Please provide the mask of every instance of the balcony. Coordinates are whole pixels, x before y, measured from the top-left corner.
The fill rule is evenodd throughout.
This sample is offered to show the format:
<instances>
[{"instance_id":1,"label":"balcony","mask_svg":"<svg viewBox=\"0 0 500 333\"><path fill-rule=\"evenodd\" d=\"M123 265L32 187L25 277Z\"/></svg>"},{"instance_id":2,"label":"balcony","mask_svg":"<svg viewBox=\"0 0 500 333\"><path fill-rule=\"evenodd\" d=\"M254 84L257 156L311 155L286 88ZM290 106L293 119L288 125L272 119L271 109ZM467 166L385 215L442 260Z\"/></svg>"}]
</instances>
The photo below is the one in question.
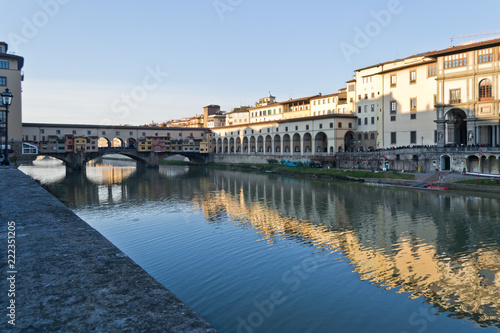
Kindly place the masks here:
<instances>
[{"instance_id":1,"label":"balcony","mask_svg":"<svg viewBox=\"0 0 500 333\"><path fill-rule=\"evenodd\" d=\"M450 99L450 104L457 104L461 103L461 99L459 98L452 98L454 99Z\"/></svg>"}]
</instances>

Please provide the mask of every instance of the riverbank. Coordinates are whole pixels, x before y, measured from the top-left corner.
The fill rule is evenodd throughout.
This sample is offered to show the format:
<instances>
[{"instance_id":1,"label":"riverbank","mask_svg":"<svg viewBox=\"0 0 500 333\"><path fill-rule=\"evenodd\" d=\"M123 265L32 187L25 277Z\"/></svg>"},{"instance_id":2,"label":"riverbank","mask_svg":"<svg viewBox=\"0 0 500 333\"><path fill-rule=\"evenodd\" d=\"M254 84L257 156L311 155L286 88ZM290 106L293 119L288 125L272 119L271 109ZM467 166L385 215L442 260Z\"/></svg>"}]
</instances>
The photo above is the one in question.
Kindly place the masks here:
<instances>
[{"instance_id":1,"label":"riverbank","mask_svg":"<svg viewBox=\"0 0 500 333\"><path fill-rule=\"evenodd\" d=\"M31 179L19 170L0 168L0 193L4 194L0 211L1 247L4 259L0 264L2 274L0 286L1 331L46 332L84 332L89 331L112 332L217 332L214 328L99 233Z\"/></svg>"},{"instance_id":2,"label":"riverbank","mask_svg":"<svg viewBox=\"0 0 500 333\"><path fill-rule=\"evenodd\" d=\"M414 184L425 182L435 184L450 190L495 193L500 194L500 187L497 182L491 181L491 185L488 185L488 181L484 179L479 184L473 184L472 181L477 181L477 177L467 176L463 176L458 173L449 172L413 173L401 173L390 171L386 172L363 170L350 170L334 169L312 168L307 167L297 168L276 164L225 164L211 163L209 166L218 168L245 171L263 172L271 174L276 174L291 177L331 180L339 180L393 185L402 186L410 186Z\"/></svg>"}]
</instances>

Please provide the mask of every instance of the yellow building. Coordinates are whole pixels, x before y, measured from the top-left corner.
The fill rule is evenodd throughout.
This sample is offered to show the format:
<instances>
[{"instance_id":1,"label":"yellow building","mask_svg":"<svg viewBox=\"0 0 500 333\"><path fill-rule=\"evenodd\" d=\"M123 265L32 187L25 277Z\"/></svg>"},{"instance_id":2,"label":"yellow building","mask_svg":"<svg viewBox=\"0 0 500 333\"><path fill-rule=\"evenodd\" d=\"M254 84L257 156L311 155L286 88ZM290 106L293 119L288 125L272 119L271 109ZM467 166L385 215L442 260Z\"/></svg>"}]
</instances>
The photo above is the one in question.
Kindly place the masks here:
<instances>
[{"instance_id":1,"label":"yellow building","mask_svg":"<svg viewBox=\"0 0 500 333\"><path fill-rule=\"evenodd\" d=\"M138 141L138 151L141 152L145 152L152 151L152 138L150 137L140 137Z\"/></svg>"},{"instance_id":2,"label":"yellow building","mask_svg":"<svg viewBox=\"0 0 500 333\"><path fill-rule=\"evenodd\" d=\"M87 137L83 136L79 136L81 137L75 137L74 140L74 151L77 152L84 151L82 152L87 152Z\"/></svg>"}]
</instances>

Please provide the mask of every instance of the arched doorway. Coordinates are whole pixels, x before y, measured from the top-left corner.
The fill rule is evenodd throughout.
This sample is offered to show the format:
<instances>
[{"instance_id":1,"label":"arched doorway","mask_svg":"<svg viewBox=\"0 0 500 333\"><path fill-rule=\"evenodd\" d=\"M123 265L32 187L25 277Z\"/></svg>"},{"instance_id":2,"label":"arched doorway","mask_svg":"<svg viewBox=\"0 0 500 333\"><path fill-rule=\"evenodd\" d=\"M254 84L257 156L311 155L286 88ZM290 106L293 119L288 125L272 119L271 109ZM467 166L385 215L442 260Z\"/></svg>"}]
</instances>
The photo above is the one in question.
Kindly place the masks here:
<instances>
[{"instance_id":1,"label":"arched doorway","mask_svg":"<svg viewBox=\"0 0 500 333\"><path fill-rule=\"evenodd\" d=\"M236 140L236 151L237 153L241 152L241 139L238 137Z\"/></svg>"},{"instance_id":2,"label":"arched doorway","mask_svg":"<svg viewBox=\"0 0 500 333\"><path fill-rule=\"evenodd\" d=\"M450 171L451 169L451 159L449 155L442 155L440 159L440 171Z\"/></svg>"},{"instance_id":3,"label":"arched doorway","mask_svg":"<svg viewBox=\"0 0 500 333\"><path fill-rule=\"evenodd\" d=\"M268 153L272 153L272 139L270 135L267 135L265 141L266 152Z\"/></svg>"},{"instance_id":4,"label":"arched doorway","mask_svg":"<svg viewBox=\"0 0 500 333\"><path fill-rule=\"evenodd\" d=\"M250 139L250 152L256 152L256 141L255 137L252 136Z\"/></svg>"},{"instance_id":5,"label":"arched doorway","mask_svg":"<svg viewBox=\"0 0 500 333\"><path fill-rule=\"evenodd\" d=\"M346 133L344 139L344 151L347 152L354 151L355 145L355 136L354 132L350 131Z\"/></svg>"},{"instance_id":6,"label":"arched doorway","mask_svg":"<svg viewBox=\"0 0 500 333\"><path fill-rule=\"evenodd\" d=\"M445 123L447 127L447 139L446 143L450 145L467 145L467 125L465 121L466 117L466 113L460 109L451 109L446 115L446 121Z\"/></svg>"},{"instance_id":7,"label":"arched doorway","mask_svg":"<svg viewBox=\"0 0 500 333\"><path fill-rule=\"evenodd\" d=\"M310 133L305 133L303 137L303 152L306 153L311 153L312 151L311 147L312 145L312 137Z\"/></svg>"},{"instance_id":8,"label":"arched doorway","mask_svg":"<svg viewBox=\"0 0 500 333\"><path fill-rule=\"evenodd\" d=\"M328 152L327 143L328 145L328 139L325 133L323 132L319 132L315 137L315 152L319 153L323 152L324 153Z\"/></svg>"},{"instance_id":9,"label":"arched doorway","mask_svg":"<svg viewBox=\"0 0 500 333\"><path fill-rule=\"evenodd\" d=\"M230 138L229 142L229 146L230 150L229 148L230 153L234 153L235 152L234 139L235 138Z\"/></svg>"},{"instance_id":10,"label":"arched doorway","mask_svg":"<svg viewBox=\"0 0 500 333\"><path fill-rule=\"evenodd\" d=\"M244 137L243 142L243 147L242 149L244 153L248 153L249 149L249 142L248 137Z\"/></svg>"},{"instance_id":11,"label":"arched doorway","mask_svg":"<svg viewBox=\"0 0 500 333\"><path fill-rule=\"evenodd\" d=\"M283 149L286 153L290 152L290 136L287 134L285 134L283 138Z\"/></svg>"},{"instance_id":12,"label":"arched doorway","mask_svg":"<svg viewBox=\"0 0 500 333\"><path fill-rule=\"evenodd\" d=\"M293 137L293 152L297 154L300 154L301 150L300 145L300 135L296 133Z\"/></svg>"},{"instance_id":13,"label":"arched doorway","mask_svg":"<svg viewBox=\"0 0 500 333\"><path fill-rule=\"evenodd\" d=\"M281 151L281 140L280 136L276 134L274 137L274 143L275 151L276 153L280 153Z\"/></svg>"},{"instance_id":14,"label":"arched doorway","mask_svg":"<svg viewBox=\"0 0 500 333\"><path fill-rule=\"evenodd\" d=\"M222 140L220 137L217 142L217 153L222 153Z\"/></svg>"},{"instance_id":15,"label":"arched doorway","mask_svg":"<svg viewBox=\"0 0 500 333\"><path fill-rule=\"evenodd\" d=\"M264 141L263 136L259 136L257 142L258 152L264 152Z\"/></svg>"}]
</instances>

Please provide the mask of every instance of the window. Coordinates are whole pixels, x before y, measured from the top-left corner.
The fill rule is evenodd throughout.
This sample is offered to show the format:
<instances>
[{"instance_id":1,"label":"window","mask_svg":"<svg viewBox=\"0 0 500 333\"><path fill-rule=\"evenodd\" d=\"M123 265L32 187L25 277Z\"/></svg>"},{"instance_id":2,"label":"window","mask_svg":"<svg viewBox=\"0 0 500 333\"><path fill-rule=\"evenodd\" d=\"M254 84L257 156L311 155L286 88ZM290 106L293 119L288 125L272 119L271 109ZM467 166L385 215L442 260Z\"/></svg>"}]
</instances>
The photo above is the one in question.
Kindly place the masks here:
<instances>
[{"instance_id":1,"label":"window","mask_svg":"<svg viewBox=\"0 0 500 333\"><path fill-rule=\"evenodd\" d=\"M364 140L368 140L368 133L365 133L364 136Z\"/></svg>"},{"instance_id":2,"label":"window","mask_svg":"<svg viewBox=\"0 0 500 333\"><path fill-rule=\"evenodd\" d=\"M397 111L397 102L395 101L391 101L390 104L390 112L392 113L396 113Z\"/></svg>"},{"instance_id":3,"label":"window","mask_svg":"<svg viewBox=\"0 0 500 333\"><path fill-rule=\"evenodd\" d=\"M354 91L354 85L352 84L348 86L348 91Z\"/></svg>"},{"instance_id":4,"label":"window","mask_svg":"<svg viewBox=\"0 0 500 333\"><path fill-rule=\"evenodd\" d=\"M142 136L146 136L146 133L144 132L142 132ZM167 136L170 136L168 133ZM103 132L103 134L104 134L104 133Z\"/></svg>"},{"instance_id":5,"label":"window","mask_svg":"<svg viewBox=\"0 0 500 333\"><path fill-rule=\"evenodd\" d=\"M368 123L368 118L364 118L364 124L367 125Z\"/></svg>"},{"instance_id":6,"label":"window","mask_svg":"<svg viewBox=\"0 0 500 333\"><path fill-rule=\"evenodd\" d=\"M368 94L365 94L365 97L363 98L368 99Z\"/></svg>"},{"instance_id":7,"label":"window","mask_svg":"<svg viewBox=\"0 0 500 333\"><path fill-rule=\"evenodd\" d=\"M490 80L489 79L485 79L481 81L479 85L479 99L480 101L487 100L491 100L492 96L492 85Z\"/></svg>"},{"instance_id":8,"label":"window","mask_svg":"<svg viewBox=\"0 0 500 333\"><path fill-rule=\"evenodd\" d=\"M342 122L339 122L338 124L338 128L342 128Z\"/></svg>"},{"instance_id":9,"label":"window","mask_svg":"<svg viewBox=\"0 0 500 333\"><path fill-rule=\"evenodd\" d=\"M439 104L437 102L437 94L435 94L433 95L434 99L434 105L435 105Z\"/></svg>"},{"instance_id":10,"label":"window","mask_svg":"<svg viewBox=\"0 0 500 333\"><path fill-rule=\"evenodd\" d=\"M362 135L360 134L358 134L358 140L361 140L362 139Z\"/></svg>"},{"instance_id":11,"label":"window","mask_svg":"<svg viewBox=\"0 0 500 333\"><path fill-rule=\"evenodd\" d=\"M390 120L392 121L396 121L396 116L391 116Z\"/></svg>"},{"instance_id":12,"label":"window","mask_svg":"<svg viewBox=\"0 0 500 333\"><path fill-rule=\"evenodd\" d=\"M309 130L309 125L306 125L306 130Z\"/></svg>"},{"instance_id":13,"label":"window","mask_svg":"<svg viewBox=\"0 0 500 333\"><path fill-rule=\"evenodd\" d=\"M478 63L483 63L492 62L493 60L493 50L491 47L490 49L482 50L479 51L478 59Z\"/></svg>"},{"instance_id":14,"label":"window","mask_svg":"<svg viewBox=\"0 0 500 333\"><path fill-rule=\"evenodd\" d=\"M43 128L42 130L41 128L40 133L43 134L45 133Z\"/></svg>"},{"instance_id":15,"label":"window","mask_svg":"<svg viewBox=\"0 0 500 333\"><path fill-rule=\"evenodd\" d=\"M375 110L375 105L373 104L371 104L371 112L374 112Z\"/></svg>"},{"instance_id":16,"label":"window","mask_svg":"<svg viewBox=\"0 0 500 333\"><path fill-rule=\"evenodd\" d=\"M465 66L467 65L467 57L465 53L464 53L462 54L461 54L450 56L445 57L445 69L449 68L453 68Z\"/></svg>"},{"instance_id":17,"label":"window","mask_svg":"<svg viewBox=\"0 0 500 333\"><path fill-rule=\"evenodd\" d=\"M361 100L361 95L358 95L358 100Z\"/></svg>"},{"instance_id":18,"label":"window","mask_svg":"<svg viewBox=\"0 0 500 333\"><path fill-rule=\"evenodd\" d=\"M417 99L415 98L411 98L410 101L410 110L412 111L416 111L417 107Z\"/></svg>"},{"instance_id":19,"label":"window","mask_svg":"<svg viewBox=\"0 0 500 333\"><path fill-rule=\"evenodd\" d=\"M450 89L450 104L455 103L461 103L461 89Z\"/></svg>"},{"instance_id":20,"label":"window","mask_svg":"<svg viewBox=\"0 0 500 333\"><path fill-rule=\"evenodd\" d=\"M375 124L375 117L371 117L371 124Z\"/></svg>"},{"instance_id":21,"label":"window","mask_svg":"<svg viewBox=\"0 0 500 333\"><path fill-rule=\"evenodd\" d=\"M412 144L416 144L417 142L417 132L415 131L411 131L410 134L410 143Z\"/></svg>"},{"instance_id":22,"label":"window","mask_svg":"<svg viewBox=\"0 0 500 333\"><path fill-rule=\"evenodd\" d=\"M56 130L56 134L60 134L62 132L60 130Z\"/></svg>"},{"instance_id":23,"label":"window","mask_svg":"<svg viewBox=\"0 0 500 333\"><path fill-rule=\"evenodd\" d=\"M91 131L87 131L87 134L90 135L91 135Z\"/></svg>"},{"instance_id":24,"label":"window","mask_svg":"<svg viewBox=\"0 0 500 333\"><path fill-rule=\"evenodd\" d=\"M333 128L334 126L334 124L332 123L330 123L330 128Z\"/></svg>"},{"instance_id":25,"label":"window","mask_svg":"<svg viewBox=\"0 0 500 333\"><path fill-rule=\"evenodd\" d=\"M438 72L438 65L436 64L430 64L432 65L428 65L428 76L430 77L437 76Z\"/></svg>"},{"instance_id":26,"label":"window","mask_svg":"<svg viewBox=\"0 0 500 333\"><path fill-rule=\"evenodd\" d=\"M350 128L352 128L352 123L349 123L348 126Z\"/></svg>"},{"instance_id":27,"label":"window","mask_svg":"<svg viewBox=\"0 0 500 333\"><path fill-rule=\"evenodd\" d=\"M9 69L9 62L7 61L0 61L0 69Z\"/></svg>"},{"instance_id":28,"label":"window","mask_svg":"<svg viewBox=\"0 0 500 333\"><path fill-rule=\"evenodd\" d=\"M391 144L396 144L396 132L391 132Z\"/></svg>"},{"instance_id":29,"label":"window","mask_svg":"<svg viewBox=\"0 0 500 333\"><path fill-rule=\"evenodd\" d=\"M434 132L434 143L437 143L438 133L436 129Z\"/></svg>"},{"instance_id":30,"label":"window","mask_svg":"<svg viewBox=\"0 0 500 333\"><path fill-rule=\"evenodd\" d=\"M298 130L298 126L295 126L295 130L297 131Z\"/></svg>"},{"instance_id":31,"label":"window","mask_svg":"<svg viewBox=\"0 0 500 333\"><path fill-rule=\"evenodd\" d=\"M397 83L397 77L394 73L394 75L391 75L391 87L395 87Z\"/></svg>"},{"instance_id":32,"label":"window","mask_svg":"<svg viewBox=\"0 0 500 333\"><path fill-rule=\"evenodd\" d=\"M7 85L6 81L7 83L6 77L0 77L0 86L5 86Z\"/></svg>"},{"instance_id":33,"label":"window","mask_svg":"<svg viewBox=\"0 0 500 333\"><path fill-rule=\"evenodd\" d=\"M358 118L358 125L361 125L361 118Z\"/></svg>"},{"instance_id":34,"label":"window","mask_svg":"<svg viewBox=\"0 0 500 333\"><path fill-rule=\"evenodd\" d=\"M322 129L323 128L323 124L319 124L319 128Z\"/></svg>"},{"instance_id":35,"label":"window","mask_svg":"<svg viewBox=\"0 0 500 333\"><path fill-rule=\"evenodd\" d=\"M375 134L373 133L370 134L370 139L373 140L375 139Z\"/></svg>"},{"instance_id":36,"label":"window","mask_svg":"<svg viewBox=\"0 0 500 333\"><path fill-rule=\"evenodd\" d=\"M72 131L73 135L76 135L76 130L74 130Z\"/></svg>"},{"instance_id":37,"label":"window","mask_svg":"<svg viewBox=\"0 0 500 333\"><path fill-rule=\"evenodd\" d=\"M361 113L361 106L358 106L358 113Z\"/></svg>"},{"instance_id":38,"label":"window","mask_svg":"<svg viewBox=\"0 0 500 333\"><path fill-rule=\"evenodd\" d=\"M410 119L413 120L415 120L417 117L416 118L417 114L415 113L411 113L410 115Z\"/></svg>"},{"instance_id":39,"label":"window","mask_svg":"<svg viewBox=\"0 0 500 333\"><path fill-rule=\"evenodd\" d=\"M373 91L371 94L371 98L375 98L375 94Z\"/></svg>"},{"instance_id":40,"label":"window","mask_svg":"<svg viewBox=\"0 0 500 333\"><path fill-rule=\"evenodd\" d=\"M288 131L288 127L285 127L285 131L287 132ZM253 132L253 131L252 130L252 132Z\"/></svg>"},{"instance_id":41,"label":"window","mask_svg":"<svg viewBox=\"0 0 500 333\"><path fill-rule=\"evenodd\" d=\"M410 73L410 84L412 84L416 83L416 70L411 70Z\"/></svg>"},{"instance_id":42,"label":"window","mask_svg":"<svg viewBox=\"0 0 500 333\"><path fill-rule=\"evenodd\" d=\"M117 131L116 134L118 137L120 134L120 132Z\"/></svg>"}]
</instances>

